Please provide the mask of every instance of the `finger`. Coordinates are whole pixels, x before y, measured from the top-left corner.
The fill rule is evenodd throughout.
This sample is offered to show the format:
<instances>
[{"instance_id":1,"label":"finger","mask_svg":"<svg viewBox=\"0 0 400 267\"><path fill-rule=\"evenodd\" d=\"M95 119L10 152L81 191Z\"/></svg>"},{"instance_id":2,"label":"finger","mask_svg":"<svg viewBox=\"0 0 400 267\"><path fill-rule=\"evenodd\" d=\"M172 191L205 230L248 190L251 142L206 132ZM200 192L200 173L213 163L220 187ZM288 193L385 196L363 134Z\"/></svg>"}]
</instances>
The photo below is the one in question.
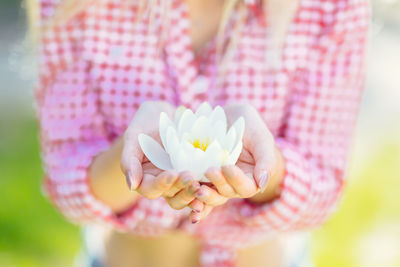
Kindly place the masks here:
<instances>
[{"instance_id":1,"label":"finger","mask_svg":"<svg viewBox=\"0 0 400 267\"><path fill-rule=\"evenodd\" d=\"M190 186L178 192L175 196L166 198L168 204L174 209L180 210L181 209L189 205L189 203L193 201L195 198L195 192L200 188L200 184L197 182L193 182Z\"/></svg>"},{"instance_id":2,"label":"finger","mask_svg":"<svg viewBox=\"0 0 400 267\"><path fill-rule=\"evenodd\" d=\"M188 206L194 211L197 212L201 212L204 208L204 204L200 201L197 199L195 199L191 202L190 202Z\"/></svg>"},{"instance_id":3,"label":"finger","mask_svg":"<svg viewBox=\"0 0 400 267\"><path fill-rule=\"evenodd\" d=\"M267 188L269 180L271 176L271 175L274 171L275 161L274 156L267 155L269 156L260 157L256 158L255 162L256 161L254 169L254 178L257 184L262 193ZM268 153L272 154L275 152L269 152Z\"/></svg>"},{"instance_id":4,"label":"finger","mask_svg":"<svg viewBox=\"0 0 400 267\"><path fill-rule=\"evenodd\" d=\"M127 184L129 189L132 191L136 190L139 185L142 181L143 177L143 171L141 163L139 159L132 154L131 153L129 157L128 154L127 150L124 150L124 151L121 158L121 169L122 171L125 175Z\"/></svg>"},{"instance_id":5,"label":"finger","mask_svg":"<svg viewBox=\"0 0 400 267\"><path fill-rule=\"evenodd\" d=\"M250 197L254 195L257 191L257 186L255 181L251 174L247 175L238 167L236 166L223 166L222 168L222 172L225 177L226 181L231 185L238 195L239 195L244 198Z\"/></svg>"},{"instance_id":6,"label":"finger","mask_svg":"<svg viewBox=\"0 0 400 267\"><path fill-rule=\"evenodd\" d=\"M212 211L213 207L211 206L206 205L202 211L198 212L192 211L190 215L190 219L193 224L197 224L198 223L203 219Z\"/></svg>"},{"instance_id":7,"label":"finger","mask_svg":"<svg viewBox=\"0 0 400 267\"><path fill-rule=\"evenodd\" d=\"M194 179L190 172L184 171L186 172L179 173L178 178L175 182L167 192L165 192L164 196L168 197L172 197L176 195L180 190L187 187Z\"/></svg>"},{"instance_id":8,"label":"finger","mask_svg":"<svg viewBox=\"0 0 400 267\"><path fill-rule=\"evenodd\" d=\"M254 174L254 178L260 190L263 191L266 189L268 182L270 176L273 171L275 164L275 145L274 140L271 133L267 130L266 132L258 132L252 135L252 140L251 149L254 159L255 163Z\"/></svg>"},{"instance_id":9,"label":"finger","mask_svg":"<svg viewBox=\"0 0 400 267\"><path fill-rule=\"evenodd\" d=\"M178 174L176 172L172 171L165 171L156 176L149 174L145 174L142 182L139 186L137 190L138 192L147 198L153 199L156 198L160 197L163 193L169 189L176 180L178 178Z\"/></svg>"},{"instance_id":10,"label":"finger","mask_svg":"<svg viewBox=\"0 0 400 267\"><path fill-rule=\"evenodd\" d=\"M210 213L213 209L213 207L211 206L205 206L202 212L200 212L201 214L201 219L203 219L210 214Z\"/></svg>"},{"instance_id":11,"label":"finger","mask_svg":"<svg viewBox=\"0 0 400 267\"><path fill-rule=\"evenodd\" d=\"M243 149L239 157L239 161L254 165L255 164L254 159L250 152L246 149Z\"/></svg>"},{"instance_id":12,"label":"finger","mask_svg":"<svg viewBox=\"0 0 400 267\"><path fill-rule=\"evenodd\" d=\"M216 206L224 204L228 199L225 197L221 195L216 191L205 185L202 185L197 191L195 194L195 197L202 202L207 205Z\"/></svg>"},{"instance_id":13,"label":"finger","mask_svg":"<svg viewBox=\"0 0 400 267\"><path fill-rule=\"evenodd\" d=\"M150 174L154 176L157 176L163 172L164 170L159 169L152 164L152 163L148 161L146 162L142 162L142 167L143 173Z\"/></svg>"},{"instance_id":14,"label":"finger","mask_svg":"<svg viewBox=\"0 0 400 267\"><path fill-rule=\"evenodd\" d=\"M143 177L142 165L141 165L144 154L140 148L138 140L138 134L133 131L128 129L125 133L123 137L123 150L121 156L121 169L126 176L128 186L131 191L136 190L141 181Z\"/></svg>"},{"instance_id":15,"label":"finger","mask_svg":"<svg viewBox=\"0 0 400 267\"><path fill-rule=\"evenodd\" d=\"M210 168L205 174L206 178L212 183L214 184L217 189L218 193L219 193L224 196L230 198L235 197L236 193L234 190L226 180L223 174L222 173L220 168Z\"/></svg>"}]
</instances>

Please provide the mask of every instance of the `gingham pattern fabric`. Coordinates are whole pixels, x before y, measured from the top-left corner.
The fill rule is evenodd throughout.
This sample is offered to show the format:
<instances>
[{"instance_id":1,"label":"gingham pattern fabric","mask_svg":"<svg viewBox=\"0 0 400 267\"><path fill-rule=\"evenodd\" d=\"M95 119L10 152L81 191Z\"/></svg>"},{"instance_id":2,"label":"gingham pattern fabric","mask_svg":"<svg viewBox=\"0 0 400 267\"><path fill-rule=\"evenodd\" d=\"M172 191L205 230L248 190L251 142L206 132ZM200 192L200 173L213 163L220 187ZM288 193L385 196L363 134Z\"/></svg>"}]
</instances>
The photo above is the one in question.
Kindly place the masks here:
<instances>
[{"instance_id":1,"label":"gingham pattern fabric","mask_svg":"<svg viewBox=\"0 0 400 267\"><path fill-rule=\"evenodd\" d=\"M38 117L40 121L43 158L46 173L45 190L58 208L68 218L79 223L103 223L122 230L145 236L161 234L165 230L178 227L198 236L205 243L204 266L233 266L234 250L280 232L306 229L322 224L334 209L343 186L347 154L358 111L364 78L363 60L367 33L369 12L366 0L302 0L286 37L279 69L270 68L265 56L269 41L266 26L253 16L255 12L250 12L235 52L222 82L216 82L216 41L212 40L198 57L194 57L189 32L188 10L183 0L172 0L171 23L165 43L160 47L158 41L162 35L161 9L156 12L154 27L148 27L148 18L144 17L134 24L138 8L135 1L111 0L98 0L64 25L43 34L40 51L40 81L36 96ZM139 105L146 100L164 100L174 104L195 108L203 101L222 105L233 102L248 103L257 109L274 135L286 161L286 168L279 198L269 204L255 205L245 200L232 200L212 212L209 217L198 225L187 223L188 211L173 211L163 199L149 200L142 198L128 211L118 216L91 194L88 184L88 168L94 156L107 149L115 138L123 134ZM41 16L43 21L51 17L60 0L41 0ZM222 248L226 250L226 254L214 253Z\"/></svg>"}]
</instances>

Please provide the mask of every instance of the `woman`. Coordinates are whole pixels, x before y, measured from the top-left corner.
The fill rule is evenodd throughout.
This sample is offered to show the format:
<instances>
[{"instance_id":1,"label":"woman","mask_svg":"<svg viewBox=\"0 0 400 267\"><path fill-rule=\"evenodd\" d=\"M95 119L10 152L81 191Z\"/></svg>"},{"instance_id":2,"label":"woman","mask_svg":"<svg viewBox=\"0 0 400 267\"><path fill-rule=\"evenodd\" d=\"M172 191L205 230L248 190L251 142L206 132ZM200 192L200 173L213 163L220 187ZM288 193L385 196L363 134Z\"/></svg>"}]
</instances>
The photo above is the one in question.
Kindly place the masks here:
<instances>
[{"instance_id":1,"label":"woman","mask_svg":"<svg viewBox=\"0 0 400 267\"><path fill-rule=\"evenodd\" d=\"M38 117L40 121L43 158L46 169L45 189L49 196L64 215L71 220L84 225L101 224L108 234L101 238L104 251L95 262L104 266L286 266L305 266L303 257L304 242L295 250L286 244L296 236L303 240L299 232L322 224L334 209L343 188L347 154L358 110L364 77L363 65L368 21L367 3L363 0L328 1L324 0L277 0L255 1L231 0L192 0L148 1L108 0L82 2L73 0L41 0L40 81L36 96ZM179 104L196 109L204 101L223 106L230 122L242 115L245 119L244 148L237 165L210 169L206 175L213 185L200 184L192 179L190 172L161 171L146 160L137 141L138 134L145 133L156 138L160 111L171 115Z\"/></svg>"}]
</instances>

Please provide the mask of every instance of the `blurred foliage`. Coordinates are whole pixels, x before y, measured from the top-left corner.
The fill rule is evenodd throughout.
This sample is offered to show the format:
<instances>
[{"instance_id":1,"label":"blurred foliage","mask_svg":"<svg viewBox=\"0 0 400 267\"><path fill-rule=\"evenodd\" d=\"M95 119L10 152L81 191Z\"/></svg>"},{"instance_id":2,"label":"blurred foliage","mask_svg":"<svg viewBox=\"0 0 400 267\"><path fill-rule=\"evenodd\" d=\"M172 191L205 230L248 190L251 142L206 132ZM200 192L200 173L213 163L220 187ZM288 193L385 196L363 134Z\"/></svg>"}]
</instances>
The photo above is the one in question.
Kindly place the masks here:
<instances>
[{"instance_id":1,"label":"blurred foliage","mask_svg":"<svg viewBox=\"0 0 400 267\"><path fill-rule=\"evenodd\" d=\"M58 214L50 203L41 194L41 186L42 172L38 149L38 138L36 122L32 119L23 118L6 122L1 120L0 157L0 168L1 172L0 185L0 267L19 267L72 266L73 256L79 248L79 232L78 228L69 224Z\"/></svg>"},{"instance_id":2,"label":"blurred foliage","mask_svg":"<svg viewBox=\"0 0 400 267\"><path fill-rule=\"evenodd\" d=\"M379 151L370 151L375 154L370 162L364 163L365 168L359 176L350 175L349 185L345 193L344 200L339 210L328 223L314 233L314 254L317 266L369 266L396 267L400 266L400 142L392 143L388 140L382 140L386 143L381 146ZM396 251L393 256L390 250ZM386 244L378 243L384 240ZM367 262L369 258L371 262Z\"/></svg>"}]
</instances>

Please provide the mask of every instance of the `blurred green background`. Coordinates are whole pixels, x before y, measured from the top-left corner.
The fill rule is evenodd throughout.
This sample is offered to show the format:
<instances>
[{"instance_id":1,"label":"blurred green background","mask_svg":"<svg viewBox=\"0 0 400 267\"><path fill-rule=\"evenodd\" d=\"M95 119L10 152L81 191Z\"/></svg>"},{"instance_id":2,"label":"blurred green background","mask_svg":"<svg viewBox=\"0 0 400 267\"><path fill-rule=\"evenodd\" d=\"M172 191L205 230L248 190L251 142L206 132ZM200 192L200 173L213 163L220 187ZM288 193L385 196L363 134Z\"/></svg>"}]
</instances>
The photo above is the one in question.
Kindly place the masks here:
<instances>
[{"instance_id":1,"label":"blurred green background","mask_svg":"<svg viewBox=\"0 0 400 267\"><path fill-rule=\"evenodd\" d=\"M371 33L368 78L355 138L349 171L349 183L338 212L322 227L313 231L313 256L317 266L400 267L400 5L399 1L380 1L373 1L374 18ZM32 108L32 87L34 71L29 60L23 53L26 49L22 43L25 32L24 14L18 1L1 0L0 5L0 148L0 267L53 267L72 266L80 245L79 228L68 223L59 215L41 193L41 182L42 174L38 144L37 127Z\"/></svg>"}]
</instances>

